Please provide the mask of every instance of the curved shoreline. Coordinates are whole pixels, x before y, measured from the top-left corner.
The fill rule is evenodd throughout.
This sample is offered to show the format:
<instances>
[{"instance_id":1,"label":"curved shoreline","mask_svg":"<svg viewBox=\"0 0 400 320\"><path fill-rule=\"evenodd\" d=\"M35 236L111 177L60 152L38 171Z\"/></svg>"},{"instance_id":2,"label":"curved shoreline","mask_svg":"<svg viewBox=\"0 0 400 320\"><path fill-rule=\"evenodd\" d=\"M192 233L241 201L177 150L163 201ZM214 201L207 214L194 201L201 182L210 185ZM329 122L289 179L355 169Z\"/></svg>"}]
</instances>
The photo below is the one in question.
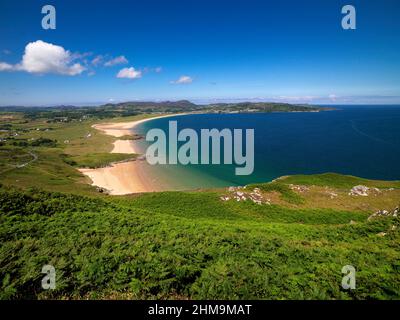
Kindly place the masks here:
<instances>
[{"instance_id":1,"label":"curved shoreline","mask_svg":"<svg viewBox=\"0 0 400 320\"><path fill-rule=\"evenodd\" d=\"M121 163L113 163L109 166L104 168L90 169L84 168L78 170L92 181L91 185L107 190L110 195L123 195L137 193L160 191L167 189L169 185L164 181L160 181L160 177L157 177L152 167L147 162L140 160L134 160ZM137 126L145 122L161 118L185 115L188 113L175 114L152 117L128 122L94 124L92 127L108 135L118 138L127 135L132 135L132 130ZM133 140L123 140L117 139L113 144L113 149L110 153L138 154Z\"/></svg>"}]
</instances>

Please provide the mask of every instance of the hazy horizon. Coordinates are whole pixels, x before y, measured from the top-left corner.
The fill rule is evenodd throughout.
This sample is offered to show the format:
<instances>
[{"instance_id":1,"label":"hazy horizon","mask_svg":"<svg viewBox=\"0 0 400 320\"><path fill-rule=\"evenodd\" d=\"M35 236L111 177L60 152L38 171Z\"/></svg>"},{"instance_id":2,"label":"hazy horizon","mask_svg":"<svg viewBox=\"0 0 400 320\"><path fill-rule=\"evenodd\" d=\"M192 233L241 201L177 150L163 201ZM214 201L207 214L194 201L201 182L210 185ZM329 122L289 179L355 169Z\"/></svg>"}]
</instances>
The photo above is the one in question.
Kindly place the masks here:
<instances>
[{"instance_id":1,"label":"hazy horizon","mask_svg":"<svg viewBox=\"0 0 400 320\"><path fill-rule=\"evenodd\" d=\"M22 105L0 104L0 108L15 107L38 107L36 108L45 107L53 107L55 108L64 106L81 107L94 107L109 104L131 103L150 102L158 103L167 102L176 102L185 100L198 105L204 104L223 103L243 103L247 102L252 103L286 103L296 105L323 106L331 107L338 106L400 106L400 102L398 103L332 103L297 103L280 101L260 100L255 101L250 99L230 100L228 99L215 101L215 100L207 102L208 101L199 101L192 99L187 99L183 98L178 100L136 100L132 100L109 102L107 102L67 103L69 102L54 104L42 104Z\"/></svg>"}]
</instances>

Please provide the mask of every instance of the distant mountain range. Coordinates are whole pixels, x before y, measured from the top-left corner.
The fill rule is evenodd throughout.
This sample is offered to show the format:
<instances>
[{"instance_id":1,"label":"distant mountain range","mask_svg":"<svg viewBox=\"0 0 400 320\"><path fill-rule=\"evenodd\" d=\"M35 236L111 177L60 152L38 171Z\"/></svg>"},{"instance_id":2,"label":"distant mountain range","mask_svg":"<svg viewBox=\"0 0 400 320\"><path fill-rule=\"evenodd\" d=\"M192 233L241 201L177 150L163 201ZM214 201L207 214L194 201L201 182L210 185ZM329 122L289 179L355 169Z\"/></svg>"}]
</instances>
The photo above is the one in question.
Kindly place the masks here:
<instances>
[{"instance_id":1,"label":"distant mountain range","mask_svg":"<svg viewBox=\"0 0 400 320\"><path fill-rule=\"evenodd\" d=\"M101 106L107 108L114 108L122 110L125 109L134 109L149 112L183 112L196 111L217 113L219 112L223 113L248 112L280 112L303 111L319 111L331 109L317 106L291 104L283 103L261 102L220 103L212 104L195 104L187 100L181 100L177 101L149 102L144 101L142 102L126 102L113 104L111 103Z\"/></svg>"},{"instance_id":2,"label":"distant mountain range","mask_svg":"<svg viewBox=\"0 0 400 320\"><path fill-rule=\"evenodd\" d=\"M156 107L165 108L174 108L191 109L195 109L200 107L200 105L197 105L187 100L181 100L177 101L163 101L159 102L143 101L125 102L113 104L109 103L102 106L109 107L118 107L123 108L128 107L145 108L152 108Z\"/></svg>"},{"instance_id":3,"label":"distant mountain range","mask_svg":"<svg viewBox=\"0 0 400 320\"><path fill-rule=\"evenodd\" d=\"M80 120L88 118L97 118L101 119L119 117L124 117L147 113L212 113L238 113L293 112L314 112L332 110L332 108L306 105L298 105L283 103L255 102L226 103L206 104L202 105L193 103L187 100L181 100L179 101L167 101L159 102L139 101L118 103L112 104L112 103L96 106L76 106L66 105L50 107L24 107L20 106L0 107L0 112L23 112L25 117L31 119L45 118L49 121L69 121Z\"/></svg>"}]
</instances>

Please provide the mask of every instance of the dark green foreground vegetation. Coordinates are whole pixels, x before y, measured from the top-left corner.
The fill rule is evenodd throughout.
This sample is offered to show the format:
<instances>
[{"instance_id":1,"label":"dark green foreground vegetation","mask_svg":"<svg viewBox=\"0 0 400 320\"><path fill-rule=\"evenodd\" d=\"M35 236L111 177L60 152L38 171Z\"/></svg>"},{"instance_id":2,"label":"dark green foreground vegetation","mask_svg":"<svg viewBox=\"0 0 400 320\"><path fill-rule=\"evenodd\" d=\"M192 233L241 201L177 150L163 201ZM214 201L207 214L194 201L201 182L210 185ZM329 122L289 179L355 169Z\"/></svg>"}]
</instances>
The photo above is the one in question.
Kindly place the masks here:
<instances>
[{"instance_id":1,"label":"dark green foreground vegetation","mask_svg":"<svg viewBox=\"0 0 400 320\"><path fill-rule=\"evenodd\" d=\"M399 218L378 218L367 222L368 213L325 209L291 209L275 205L258 205L251 202L220 202L218 192L171 192L148 194L135 197L110 197L96 198L48 192L31 189L25 191L1 187L0 192L0 295L1 299L79 298L184 299L188 298L225 299L400 299L400 285L399 232L391 227L399 225ZM48 291L41 290L41 267L47 264L54 265L57 273L56 289ZM341 289L342 267L349 264L355 266L357 273L357 289L350 291ZM377 235L383 231L387 233L384 237ZM282 189L282 195L288 190Z\"/></svg>"}]
</instances>

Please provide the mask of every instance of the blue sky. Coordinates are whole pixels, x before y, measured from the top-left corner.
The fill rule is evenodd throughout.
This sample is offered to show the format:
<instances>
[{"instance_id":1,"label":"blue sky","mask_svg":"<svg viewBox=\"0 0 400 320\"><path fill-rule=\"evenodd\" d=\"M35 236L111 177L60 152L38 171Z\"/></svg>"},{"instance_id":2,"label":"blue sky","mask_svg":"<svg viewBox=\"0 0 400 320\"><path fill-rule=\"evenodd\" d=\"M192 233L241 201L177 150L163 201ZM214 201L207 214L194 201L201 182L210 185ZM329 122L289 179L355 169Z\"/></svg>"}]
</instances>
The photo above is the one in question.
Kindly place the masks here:
<instances>
[{"instance_id":1,"label":"blue sky","mask_svg":"<svg viewBox=\"0 0 400 320\"><path fill-rule=\"evenodd\" d=\"M0 105L33 105L88 104L134 100L167 100L188 99L196 102L249 100L254 101L280 101L300 103L363 103L400 103L400 2L396 0L342 1L331 0L321 1L306 0L300 1L222 1L172 1L168 0L152 1L91 0L83 1L17 1L1 0L0 5ZM341 8L348 3L354 5L357 13L357 30L343 30L341 26ZM57 15L56 31L41 29L41 7L47 4L55 5Z\"/></svg>"}]
</instances>

